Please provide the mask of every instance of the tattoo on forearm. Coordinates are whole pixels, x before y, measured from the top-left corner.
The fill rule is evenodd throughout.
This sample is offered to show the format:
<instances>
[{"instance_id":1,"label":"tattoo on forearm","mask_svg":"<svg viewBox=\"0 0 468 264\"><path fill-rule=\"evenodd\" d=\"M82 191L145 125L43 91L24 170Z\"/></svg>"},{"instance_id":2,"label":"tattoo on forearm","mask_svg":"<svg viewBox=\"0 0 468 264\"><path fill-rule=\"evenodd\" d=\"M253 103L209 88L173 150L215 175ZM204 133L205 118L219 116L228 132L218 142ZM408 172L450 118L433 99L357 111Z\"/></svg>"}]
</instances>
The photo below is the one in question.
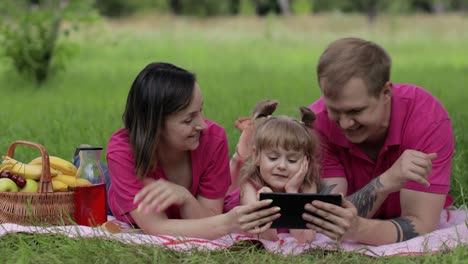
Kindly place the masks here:
<instances>
[{"instance_id":1,"label":"tattoo on forearm","mask_svg":"<svg viewBox=\"0 0 468 264\"><path fill-rule=\"evenodd\" d=\"M320 194L330 194L333 189L337 186L337 184L334 184L330 185L325 185L319 193Z\"/></svg>"},{"instance_id":2,"label":"tattoo on forearm","mask_svg":"<svg viewBox=\"0 0 468 264\"><path fill-rule=\"evenodd\" d=\"M420 235L415 230L415 226L411 220L411 219L403 217L398 217L400 218L396 218L389 220L394 224L397 234L397 238L396 242L400 242L408 240L418 236Z\"/></svg>"},{"instance_id":3,"label":"tattoo on forearm","mask_svg":"<svg viewBox=\"0 0 468 264\"><path fill-rule=\"evenodd\" d=\"M365 217L373 210L374 204L377 199L377 195L376 190L385 186L380 182L380 177L378 177L365 186L357 192L349 196L348 199L354 204L357 209L359 217Z\"/></svg>"}]
</instances>

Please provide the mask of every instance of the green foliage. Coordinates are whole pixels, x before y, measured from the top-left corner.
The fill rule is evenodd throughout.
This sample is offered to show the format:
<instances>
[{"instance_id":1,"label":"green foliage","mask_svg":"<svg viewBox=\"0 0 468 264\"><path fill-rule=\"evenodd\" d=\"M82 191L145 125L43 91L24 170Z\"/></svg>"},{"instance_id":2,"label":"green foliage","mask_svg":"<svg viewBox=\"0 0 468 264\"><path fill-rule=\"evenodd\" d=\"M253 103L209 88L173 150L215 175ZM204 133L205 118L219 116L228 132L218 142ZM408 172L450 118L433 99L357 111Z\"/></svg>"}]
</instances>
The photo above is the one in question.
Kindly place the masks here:
<instances>
[{"instance_id":1,"label":"green foliage","mask_svg":"<svg viewBox=\"0 0 468 264\"><path fill-rule=\"evenodd\" d=\"M32 78L39 84L44 83L51 73L58 70L64 69L65 63L71 56L76 48L73 44L63 41L59 41L61 35L67 37L71 31L76 31L78 28L74 22L79 21L83 21L90 18L90 0L73 0L69 2L62 0L45 0L37 1L15 0L5 0L0 5L0 12L4 14L3 18L0 22L0 45L3 49L3 55L11 60L16 71L24 75ZM67 27L62 27L65 21L69 23Z\"/></svg>"},{"instance_id":2,"label":"green foliage","mask_svg":"<svg viewBox=\"0 0 468 264\"><path fill-rule=\"evenodd\" d=\"M121 17L130 15L134 13L138 8L138 2L136 1L122 0L96 0L95 5L100 14L105 16L112 17Z\"/></svg>"},{"instance_id":3,"label":"green foliage","mask_svg":"<svg viewBox=\"0 0 468 264\"><path fill-rule=\"evenodd\" d=\"M235 14L237 9L236 5L238 1L228 0L180 0L181 4L181 14L184 15L200 16L202 17L220 15Z\"/></svg>"}]
</instances>

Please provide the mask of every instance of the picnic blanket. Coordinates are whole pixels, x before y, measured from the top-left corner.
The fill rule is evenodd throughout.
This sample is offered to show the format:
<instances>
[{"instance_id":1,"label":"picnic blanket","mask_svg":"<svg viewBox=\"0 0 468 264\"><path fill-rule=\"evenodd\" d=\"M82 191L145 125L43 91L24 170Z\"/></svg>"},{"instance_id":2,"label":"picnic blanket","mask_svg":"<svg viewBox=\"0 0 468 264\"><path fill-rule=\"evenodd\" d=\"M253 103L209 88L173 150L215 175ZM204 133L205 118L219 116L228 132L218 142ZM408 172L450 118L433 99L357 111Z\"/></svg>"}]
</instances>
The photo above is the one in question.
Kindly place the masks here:
<instances>
[{"instance_id":1,"label":"picnic blanket","mask_svg":"<svg viewBox=\"0 0 468 264\"><path fill-rule=\"evenodd\" d=\"M286 233L279 235L280 239L276 241L268 241L241 234L232 234L213 240L184 237L176 237L164 235L147 235L138 230L131 229L129 225L110 217L109 220L121 227L123 232L113 233L98 227L74 226L58 226L48 227L26 226L7 223L0 225L0 235L17 232L62 234L71 237L96 237L121 241L125 243L144 244L166 247L173 250L186 251L195 250L215 250L228 248L242 241L248 241L265 248L265 250L286 255L291 254L300 254L314 249L352 251L371 256L416 255L447 251L461 245L468 245L468 210L464 208L455 210L443 210L436 230L423 236L417 237L403 242L380 246L372 246L345 241L338 243L321 234L317 234L316 239L310 243L298 243L296 239Z\"/></svg>"}]
</instances>

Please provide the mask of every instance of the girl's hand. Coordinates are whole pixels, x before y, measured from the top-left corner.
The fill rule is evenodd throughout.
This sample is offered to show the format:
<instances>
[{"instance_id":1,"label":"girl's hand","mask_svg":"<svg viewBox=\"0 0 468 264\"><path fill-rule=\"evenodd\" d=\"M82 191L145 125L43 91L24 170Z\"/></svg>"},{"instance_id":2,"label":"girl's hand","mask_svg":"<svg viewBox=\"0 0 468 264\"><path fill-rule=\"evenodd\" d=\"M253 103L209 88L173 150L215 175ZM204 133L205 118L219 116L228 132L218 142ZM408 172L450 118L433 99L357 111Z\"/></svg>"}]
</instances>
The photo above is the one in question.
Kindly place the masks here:
<instances>
[{"instance_id":1,"label":"girl's hand","mask_svg":"<svg viewBox=\"0 0 468 264\"><path fill-rule=\"evenodd\" d=\"M270 228L273 220L275 220L281 216L278 212L280 209L279 207L263 208L271 204L272 200L262 200L257 202L245 205L237 206L227 213L225 218L227 223L229 233L237 233L258 234L262 233Z\"/></svg>"},{"instance_id":2,"label":"girl's hand","mask_svg":"<svg viewBox=\"0 0 468 264\"><path fill-rule=\"evenodd\" d=\"M278 241L279 239L276 229L269 229L259 235L259 238L262 239L272 241Z\"/></svg>"},{"instance_id":3,"label":"girl's hand","mask_svg":"<svg viewBox=\"0 0 468 264\"><path fill-rule=\"evenodd\" d=\"M134 197L134 204L139 203L137 211L143 211L145 214L155 209L157 213L163 212L169 207L174 204L181 206L189 199L192 194L184 187L162 179L154 180L146 179L144 188Z\"/></svg>"},{"instance_id":4,"label":"girl's hand","mask_svg":"<svg viewBox=\"0 0 468 264\"><path fill-rule=\"evenodd\" d=\"M257 191L257 201L260 200L260 193L271 193L274 191L270 188L265 186L261 188Z\"/></svg>"},{"instance_id":5,"label":"girl's hand","mask_svg":"<svg viewBox=\"0 0 468 264\"><path fill-rule=\"evenodd\" d=\"M294 176L289 179L285 186L285 191L288 193L298 193L300 188L302 185L304 181L305 175L307 174L308 168L309 160L307 156L305 156L302 161L300 169L297 172Z\"/></svg>"},{"instance_id":6,"label":"girl's hand","mask_svg":"<svg viewBox=\"0 0 468 264\"><path fill-rule=\"evenodd\" d=\"M295 238L296 238L299 243L308 243L312 242L315 238L316 233L314 230L306 229L305 230L301 229L290 229L289 231L291 235Z\"/></svg>"}]
</instances>

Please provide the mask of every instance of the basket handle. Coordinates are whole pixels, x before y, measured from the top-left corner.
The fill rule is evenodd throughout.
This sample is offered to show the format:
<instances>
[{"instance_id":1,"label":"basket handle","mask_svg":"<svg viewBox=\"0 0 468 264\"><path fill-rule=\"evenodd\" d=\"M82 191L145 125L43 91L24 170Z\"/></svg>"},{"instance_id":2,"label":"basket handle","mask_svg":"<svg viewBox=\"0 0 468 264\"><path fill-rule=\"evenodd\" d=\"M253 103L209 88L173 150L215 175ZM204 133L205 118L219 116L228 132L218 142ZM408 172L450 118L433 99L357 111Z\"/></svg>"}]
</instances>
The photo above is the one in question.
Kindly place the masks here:
<instances>
[{"instance_id":1,"label":"basket handle","mask_svg":"<svg viewBox=\"0 0 468 264\"><path fill-rule=\"evenodd\" d=\"M37 149L41 152L42 162L42 174L40 178L39 185L38 193L53 193L53 190L51 182L50 165L49 155L44 146L34 142L26 141L16 141L11 143L7 151L7 156L13 158L15 149L17 145L22 145L29 146L33 147Z\"/></svg>"}]
</instances>

